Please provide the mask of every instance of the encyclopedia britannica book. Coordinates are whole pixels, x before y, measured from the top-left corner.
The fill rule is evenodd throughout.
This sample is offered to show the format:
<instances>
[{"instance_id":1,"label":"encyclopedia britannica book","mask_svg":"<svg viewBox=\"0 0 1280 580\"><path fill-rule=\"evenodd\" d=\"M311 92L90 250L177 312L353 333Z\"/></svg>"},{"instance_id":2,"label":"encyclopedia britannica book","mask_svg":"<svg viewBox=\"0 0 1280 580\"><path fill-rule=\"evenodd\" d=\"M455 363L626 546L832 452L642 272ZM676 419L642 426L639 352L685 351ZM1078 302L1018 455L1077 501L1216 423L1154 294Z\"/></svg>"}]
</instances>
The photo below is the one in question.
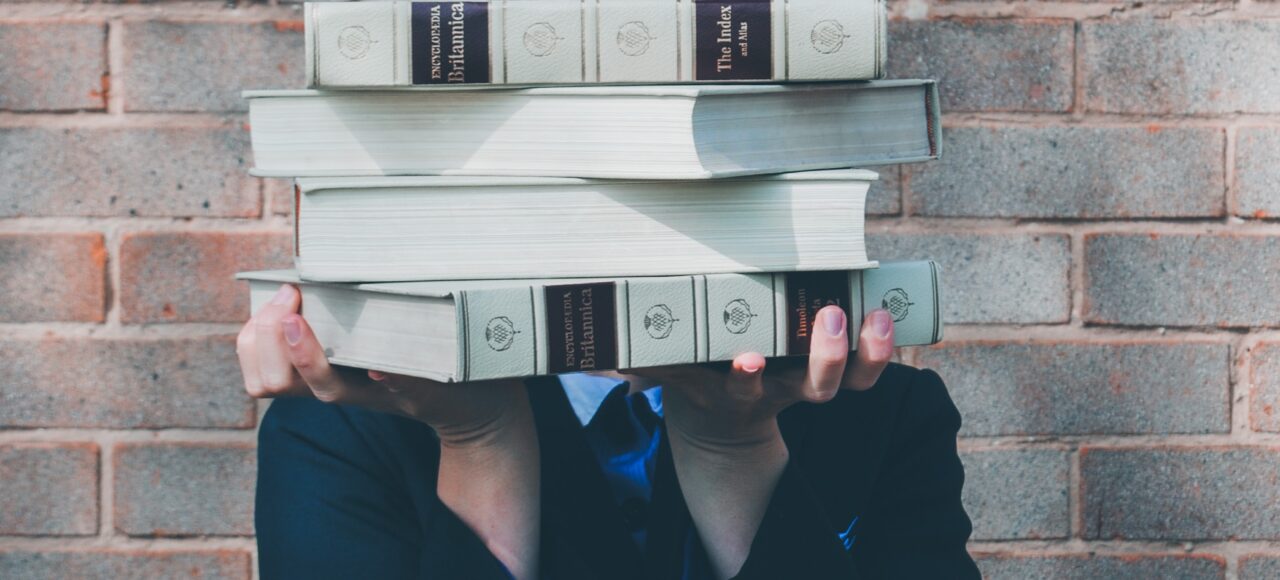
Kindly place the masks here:
<instances>
[{"instance_id":1,"label":"encyclopedia britannica book","mask_svg":"<svg viewBox=\"0 0 1280 580\"><path fill-rule=\"evenodd\" d=\"M247 91L256 175L274 177L393 175L447 175L579 177L662 180L711 178L913 162L937 158L940 150L937 93L934 81L898 80L847 83L539 87L522 89L435 91L422 89L322 91Z\"/></svg>"},{"instance_id":2,"label":"encyclopedia britannica book","mask_svg":"<svg viewBox=\"0 0 1280 580\"><path fill-rule=\"evenodd\" d=\"M306 2L304 18L307 85L317 88L414 86L433 87L492 85L864 80L882 77L886 55L886 12L884 0L475 0L450 2L416 1Z\"/></svg>"},{"instance_id":3,"label":"encyclopedia britannica book","mask_svg":"<svg viewBox=\"0 0 1280 580\"><path fill-rule=\"evenodd\" d=\"M315 281L359 282L529 278L633 276L874 268L867 256L864 239L864 200L876 173L864 170L830 170L715 180L649 181L515 177L366 177L298 179L295 215L295 264L302 278Z\"/></svg>"},{"instance_id":4,"label":"encyclopedia britannica book","mask_svg":"<svg viewBox=\"0 0 1280 580\"><path fill-rule=\"evenodd\" d=\"M730 360L740 353L754 351L769 357L807 355L818 309L833 303L846 311L853 348L866 312L885 307L894 318L896 346L932 344L941 339L938 268L933 262L888 262L873 270L704 275L606 279L509 280L338 284L303 282L294 271L247 272L237 276L249 281L253 311L266 304L282 283L298 284L302 295L302 312L333 364L397 373L442 381L466 381Z\"/></svg>"}]
</instances>

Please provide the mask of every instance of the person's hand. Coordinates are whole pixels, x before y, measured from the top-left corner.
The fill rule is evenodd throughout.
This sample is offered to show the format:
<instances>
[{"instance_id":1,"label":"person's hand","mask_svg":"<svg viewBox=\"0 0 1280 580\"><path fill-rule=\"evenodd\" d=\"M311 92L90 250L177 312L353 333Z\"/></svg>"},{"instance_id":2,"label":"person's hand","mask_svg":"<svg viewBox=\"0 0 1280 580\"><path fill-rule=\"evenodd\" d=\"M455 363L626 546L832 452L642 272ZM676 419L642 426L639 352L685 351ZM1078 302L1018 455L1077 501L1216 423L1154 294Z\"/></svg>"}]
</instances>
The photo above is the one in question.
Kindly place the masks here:
<instances>
[{"instance_id":1,"label":"person's hand","mask_svg":"<svg viewBox=\"0 0 1280 580\"><path fill-rule=\"evenodd\" d=\"M270 398L286 396L311 396L325 402L356 405L375 410L409 417L426 423L436 431L444 445L460 446L483 443L522 414L529 412L527 397L521 381L493 381L459 385L370 371L331 366L307 322L298 314L301 298L297 288L284 284L273 299L248 321L237 336L237 349L246 391L255 398Z\"/></svg>"},{"instance_id":2,"label":"person's hand","mask_svg":"<svg viewBox=\"0 0 1280 580\"><path fill-rule=\"evenodd\" d=\"M715 574L725 579L736 575L744 564L771 497L790 457L775 420L779 412L798 401L821 403L831 400L842 389L864 390L873 386L893 354L893 322L885 310L872 311L865 319L855 358L850 365L846 315L837 306L828 306L818 311L808 359L776 359L766 371L766 359L757 352L737 356L728 366L712 364L684 365L634 371L662 385L665 422L677 478Z\"/></svg>"},{"instance_id":3,"label":"person's hand","mask_svg":"<svg viewBox=\"0 0 1280 580\"><path fill-rule=\"evenodd\" d=\"M891 316L882 309L867 314L860 334L856 353L851 362L847 319L839 307L827 306L817 312L808 359L777 359L770 363L758 353L741 354L727 365L719 364L678 365L630 371L663 385L664 412L669 433L699 447L726 450L759 443L777 438L776 415L796 402L823 403L833 398L841 389L864 390L873 386L893 354L893 325Z\"/></svg>"}]
</instances>

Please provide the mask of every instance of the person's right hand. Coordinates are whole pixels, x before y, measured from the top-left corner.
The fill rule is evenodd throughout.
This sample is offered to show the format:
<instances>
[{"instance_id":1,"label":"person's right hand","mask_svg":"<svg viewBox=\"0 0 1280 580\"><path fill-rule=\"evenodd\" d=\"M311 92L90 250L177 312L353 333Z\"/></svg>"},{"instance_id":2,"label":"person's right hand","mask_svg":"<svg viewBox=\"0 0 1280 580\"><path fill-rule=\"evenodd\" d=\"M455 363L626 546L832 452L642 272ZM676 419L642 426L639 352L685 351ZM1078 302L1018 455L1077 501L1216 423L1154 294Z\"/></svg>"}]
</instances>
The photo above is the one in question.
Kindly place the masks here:
<instances>
[{"instance_id":1,"label":"person's right hand","mask_svg":"<svg viewBox=\"0 0 1280 580\"><path fill-rule=\"evenodd\" d=\"M246 323L237 337L237 351L247 393L256 398L270 398L286 396L311 396L324 402L354 405L404 416L424 422L435 430L443 445L462 446L485 443L500 430L530 412L526 393L520 380L452 384L377 372L331 366L310 327L298 313L301 301L300 291L290 285L283 285L275 296Z\"/></svg>"}]
</instances>

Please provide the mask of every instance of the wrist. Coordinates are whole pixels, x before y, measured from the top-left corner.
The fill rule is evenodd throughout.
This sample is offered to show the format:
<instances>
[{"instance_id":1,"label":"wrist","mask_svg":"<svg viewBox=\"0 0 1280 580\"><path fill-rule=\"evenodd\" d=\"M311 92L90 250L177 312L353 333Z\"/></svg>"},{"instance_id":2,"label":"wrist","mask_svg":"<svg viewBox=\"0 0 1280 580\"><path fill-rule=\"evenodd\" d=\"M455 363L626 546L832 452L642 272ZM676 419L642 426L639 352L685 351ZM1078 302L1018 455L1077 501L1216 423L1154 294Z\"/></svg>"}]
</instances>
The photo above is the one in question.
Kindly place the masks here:
<instances>
[{"instance_id":1,"label":"wrist","mask_svg":"<svg viewBox=\"0 0 1280 580\"><path fill-rule=\"evenodd\" d=\"M683 428L679 423L668 423L668 434L673 451L677 448L686 455L698 457L713 464L724 463L740 465L744 463L774 463L779 456L786 457L786 447L775 419L771 418L758 424L740 426L732 430L716 431Z\"/></svg>"},{"instance_id":2,"label":"wrist","mask_svg":"<svg viewBox=\"0 0 1280 580\"><path fill-rule=\"evenodd\" d=\"M513 389L499 397L492 399L462 420L432 421L419 418L434 429L443 449L460 451L493 449L509 447L522 440L536 440L532 411L524 389Z\"/></svg>"}]
</instances>

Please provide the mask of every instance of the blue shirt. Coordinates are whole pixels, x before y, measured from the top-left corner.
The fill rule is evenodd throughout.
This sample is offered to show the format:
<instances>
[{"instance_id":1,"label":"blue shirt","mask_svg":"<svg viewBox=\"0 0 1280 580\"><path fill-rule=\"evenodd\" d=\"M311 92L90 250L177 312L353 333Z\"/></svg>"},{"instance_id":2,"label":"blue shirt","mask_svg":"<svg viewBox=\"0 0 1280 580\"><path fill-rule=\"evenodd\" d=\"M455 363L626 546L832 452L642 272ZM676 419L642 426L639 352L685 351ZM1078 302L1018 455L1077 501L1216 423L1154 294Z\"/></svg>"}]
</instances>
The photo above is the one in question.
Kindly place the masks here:
<instances>
[{"instance_id":1,"label":"blue shirt","mask_svg":"<svg viewBox=\"0 0 1280 580\"><path fill-rule=\"evenodd\" d=\"M603 471L616 503L622 508L634 541L643 552L646 532L645 518L652 491L652 477L659 441L656 425L662 414L661 386L629 395L627 383L615 378L574 372L559 377L572 408L584 427L586 439Z\"/></svg>"}]
</instances>

